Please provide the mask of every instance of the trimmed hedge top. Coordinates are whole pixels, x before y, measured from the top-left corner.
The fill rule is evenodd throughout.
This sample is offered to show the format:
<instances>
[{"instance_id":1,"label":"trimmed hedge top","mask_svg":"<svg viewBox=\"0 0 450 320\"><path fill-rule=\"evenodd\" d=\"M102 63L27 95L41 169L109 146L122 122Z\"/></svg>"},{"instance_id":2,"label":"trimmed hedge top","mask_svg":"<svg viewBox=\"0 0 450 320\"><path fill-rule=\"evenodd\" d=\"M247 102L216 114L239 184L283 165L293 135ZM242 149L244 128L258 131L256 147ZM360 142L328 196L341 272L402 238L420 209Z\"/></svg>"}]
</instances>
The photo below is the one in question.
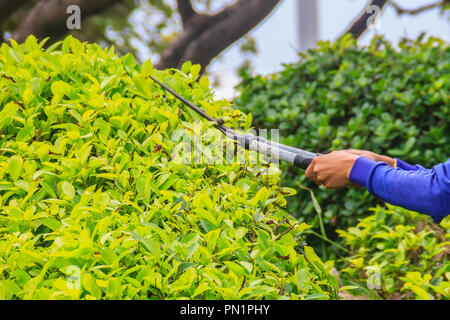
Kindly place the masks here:
<instances>
[{"instance_id":1,"label":"trimmed hedge top","mask_svg":"<svg viewBox=\"0 0 450 320\"><path fill-rule=\"evenodd\" d=\"M233 129L248 121L243 113L231 109L227 101L213 101L206 77L197 82L200 67L186 63L181 70L155 71L149 61L139 66L130 54L120 58L110 49L102 49L99 45L82 43L71 37L46 48L32 36L23 44L2 45L0 49L0 299L164 299L187 298L217 299L336 298L338 285L335 277L328 274L333 264L322 262L304 242L303 233L309 226L297 223L282 208L286 203L285 196L296 191L279 186L279 170L255 165L185 165L172 152L175 145L170 136L175 130L181 128L191 132L193 122L202 120L147 78L151 73L216 117L221 116Z\"/></svg>"}]
</instances>

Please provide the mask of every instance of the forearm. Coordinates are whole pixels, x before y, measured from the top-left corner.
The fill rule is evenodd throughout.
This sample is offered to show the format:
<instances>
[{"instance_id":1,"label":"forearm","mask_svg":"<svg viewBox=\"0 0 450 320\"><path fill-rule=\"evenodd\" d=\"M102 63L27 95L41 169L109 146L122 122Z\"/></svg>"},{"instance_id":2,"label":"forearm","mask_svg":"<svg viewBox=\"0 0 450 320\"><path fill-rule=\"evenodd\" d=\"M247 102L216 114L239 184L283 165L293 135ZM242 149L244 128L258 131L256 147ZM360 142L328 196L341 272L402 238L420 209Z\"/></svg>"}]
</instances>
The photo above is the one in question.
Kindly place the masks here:
<instances>
[{"instance_id":1,"label":"forearm","mask_svg":"<svg viewBox=\"0 0 450 320\"><path fill-rule=\"evenodd\" d=\"M388 203L432 216L435 222L439 223L444 217L450 213L450 182L449 180L450 162L436 166L432 169L425 169L419 166L412 166L405 163L397 161L398 168L394 168L383 162L375 162L365 157L360 157L355 162L349 177L351 181L366 187L369 192L379 197Z\"/></svg>"},{"instance_id":2,"label":"forearm","mask_svg":"<svg viewBox=\"0 0 450 320\"><path fill-rule=\"evenodd\" d=\"M368 158L376 162L384 162L388 164L389 166L393 167L397 167L401 168L405 170L415 170L424 169L424 168L418 165L412 165L405 162L397 158L392 158L388 156L378 154L367 150L363 150L351 149L346 151L348 152L359 156L363 156Z\"/></svg>"},{"instance_id":3,"label":"forearm","mask_svg":"<svg viewBox=\"0 0 450 320\"><path fill-rule=\"evenodd\" d=\"M397 167L402 169L404 170L413 171L422 169L426 170L428 170L418 165L412 165L401 160L397 158L394 158L395 162L393 166L393 167Z\"/></svg>"}]
</instances>

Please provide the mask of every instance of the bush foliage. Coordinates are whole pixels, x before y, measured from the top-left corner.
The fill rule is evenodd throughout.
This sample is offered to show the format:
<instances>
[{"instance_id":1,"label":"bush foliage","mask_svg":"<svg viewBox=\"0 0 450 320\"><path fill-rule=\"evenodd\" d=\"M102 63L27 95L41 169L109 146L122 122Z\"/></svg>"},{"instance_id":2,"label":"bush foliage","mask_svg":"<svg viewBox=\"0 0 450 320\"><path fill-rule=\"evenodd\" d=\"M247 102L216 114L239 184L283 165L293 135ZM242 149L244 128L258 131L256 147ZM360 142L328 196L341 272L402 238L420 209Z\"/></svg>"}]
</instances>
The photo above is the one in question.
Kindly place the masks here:
<instances>
[{"instance_id":1,"label":"bush foliage","mask_svg":"<svg viewBox=\"0 0 450 320\"><path fill-rule=\"evenodd\" d=\"M363 149L400 158L408 162L417 163L430 167L448 159L450 152L449 130L450 108L450 50L448 44L432 37L425 41L422 37L414 41L403 40L397 49L381 38L375 38L368 47L361 47L351 38L344 37L341 41L333 43L323 42L315 49L301 54L299 63L286 65L282 71L273 75L252 77L246 72L242 73L243 80L239 87L241 94L235 101L240 110L252 113L255 126L261 128L279 128L282 143L315 152L321 152L347 148ZM321 188L314 192L324 212L326 223L342 228L356 224L360 216L366 214L368 208L380 202L365 191L352 188L336 192ZM302 192L288 200L288 211L293 215L312 224L317 223L313 205L307 192ZM288 165L282 166L284 176L283 180L290 188L302 184L308 187L314 187L313 183L307 181L303 172Z\"/></svg>"},{"instance_id":2,"label":"bush foliage","mask_svg":"<svg viewBox=\"0 0 450 320\"><path fill-rule=\"evenodd\" d=\"M351 250L351 254L343 259L342 278L346 285L357 285L358 289L351 292L358 294L366 294L369 298L396 299L418 299L422 300L439 299L450 299L450 263L448 259L450 255L450 219L446 218L439 226L433 223L431 218L396 207L391 206L387 209L380 207L373 209L373 215L366 217L357 225L345 231L338 230L339 235L343 238L344 244Z\"/></svg>"},{"instance_id":3,"label":"bush foliage","mask_svg":"<svg viewBox=\"0 0 450 320\"><path fill-rule=\"evenodd\" d=\"M110 49L102 49L99 45L81 43L72 36L45 49L43 43L30 36L24 44L2 45L0 49L0 299L171 299L180 298L203 299L325 299L337 297L337 279L329 274L333 262L322 262L304 241L303 232L310 226L298 223L281 208L286 204L285 196L295 192L279 184L279 170L258 165L205 165L183 164L173 151L175 145L170 136L176 129L192 130L192 121L201 119L147 78L152 73L216 117L220 116L235 129L247 121L244 113L232 110L227 101L213 101L206 77L197 82L199 66L186 63L181 70L155 71L149 61L139 66L131 55L119 57Z\"/></svg>"}]
</instances>

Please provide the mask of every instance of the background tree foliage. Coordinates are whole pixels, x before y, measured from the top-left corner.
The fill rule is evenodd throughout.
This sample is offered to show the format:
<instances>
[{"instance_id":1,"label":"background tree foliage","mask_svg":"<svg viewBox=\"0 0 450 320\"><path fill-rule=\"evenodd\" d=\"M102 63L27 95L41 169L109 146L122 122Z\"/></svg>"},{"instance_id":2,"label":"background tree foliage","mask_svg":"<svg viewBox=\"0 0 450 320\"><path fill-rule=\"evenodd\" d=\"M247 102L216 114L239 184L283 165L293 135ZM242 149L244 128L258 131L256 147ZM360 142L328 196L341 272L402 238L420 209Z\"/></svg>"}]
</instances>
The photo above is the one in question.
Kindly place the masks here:
<instances>
[{"instance_id":1,"label":"background tree foliage","mask_svg":"<svg viewBox=\"0 0 450 320\"><path fill-rule=\"evenodd\" d=\"M107 46L114 45L119 54L133 53L143 63L150 55L158 68L179 67L186 61L200 64L203 72L211 61L229 46L244 37L241 47L244 51L254 52L256 47L248 33L271 13L281 0L222 0L218 1L204 0L95 0L0 0L0 40L3 41L11 37L20 43L31 33L41 40L50 36L49 44L71 34L83 41L95 42ZM371 6L376 5L383 9L389 5L394 7L399 14L416 14L438 6L448 6L449 0L438 1L433 4L409 10L401 7L395 1L383 0L370 0L355 21L349 23L349 27L343 33L350 33L357 39L367 30L368 20L373 14L366 10ZM69 31L66 26L68 15L66 10L69 5L79 5L82 13L82 29L78 31ZM243 64L249 64L248 58Z\"/></svg>"},{"instance_id":2,"label":"background tree foliage","mask_svg":"<svg viewBox=\"0 0 450 320\"><path fill-rule=\"evenodd\" d=\"M157 68L180 67L186 60L202 65L202 72L211 61L229 46L244 36L269 14L280 0L222 1L213 5L211 0L190 1L186 0L169 1L151 0L112 0L88 1L84 0L72 1L66 0L24 1L20 4L12 0L0 0L0 29L2 37L13 38L20 43L31 33L40 39L51 37L50 43L59 39L69 33L83 41L96 42L106 46L114 45L123 54L130 52L141 58L151 55L158 61ZM66 26L68 15L66 10L69 5L78 5L81 9L83 25L81 31L69 31ZM200 8L198 12L194 7Z\"/></svg>"}]
</instances>

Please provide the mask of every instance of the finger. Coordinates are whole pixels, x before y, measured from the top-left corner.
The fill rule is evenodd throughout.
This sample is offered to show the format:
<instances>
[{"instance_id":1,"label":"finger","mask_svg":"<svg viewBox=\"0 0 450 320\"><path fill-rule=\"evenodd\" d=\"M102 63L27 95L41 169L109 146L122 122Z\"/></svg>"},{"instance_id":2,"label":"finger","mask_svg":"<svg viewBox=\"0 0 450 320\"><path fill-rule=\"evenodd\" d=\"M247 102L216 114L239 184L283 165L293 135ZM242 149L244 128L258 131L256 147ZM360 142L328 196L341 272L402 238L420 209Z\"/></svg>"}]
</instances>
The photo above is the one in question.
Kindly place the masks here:
<instances>
[{"instance_id":1,"label":"finger","mask_svg":"<svg viewBox=\"0 0 450 320\"><path fill-rule=\"evenodd\" d=\"M326 185L327 181L328 180L324 178L319 175L317 175L315 180L317 184L322 185Z\"/></svg>"},{"instance_id":2,"label":"finger","mask_svg":"<svg viewBox=\"0 0 450 320\"><path fill-rule=\"evenodd\" d=\"M315 160L315 158L308 167L305 172L305 176L309 179L310 179L314 180L315 176L314 172Z\"/></svg>"}]
</instances>

